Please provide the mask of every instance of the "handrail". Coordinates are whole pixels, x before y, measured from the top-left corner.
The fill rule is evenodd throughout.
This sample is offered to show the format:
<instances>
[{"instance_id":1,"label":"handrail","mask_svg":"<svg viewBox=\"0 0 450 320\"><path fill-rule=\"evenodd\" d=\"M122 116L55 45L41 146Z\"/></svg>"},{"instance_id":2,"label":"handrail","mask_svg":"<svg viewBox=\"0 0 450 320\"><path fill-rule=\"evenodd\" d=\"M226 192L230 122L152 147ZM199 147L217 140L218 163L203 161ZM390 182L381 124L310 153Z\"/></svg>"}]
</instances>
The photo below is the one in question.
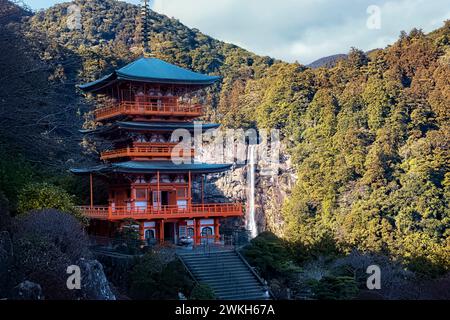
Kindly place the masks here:
<instances>
[{"instance_id":1,"label":"handrail","mask_svg":"<svg viewBox=\"0 0 450 320\"><path fill-rule=\"evenodd\" d=\"M153 207L150 203L148 207L143 207L111 206L81 206L77 207L83 214L91 218L106 219L121 219L131 217L139 219L140 218L151 218L152 215L162 215L166 216L177 215L183 215L187 216L194 215L219 216L234 215L238 216L243 214L242 204L238 203L232 203L230 204L195 204L182 208L177 205L172 205Z\"/></svg>"},{"instance_id":2,"label":"handrail","mask_svg":"<svg viewBox=\"0 0 450 320\"><path fill-rule=\"evenodd\" d=\"M126 157L152 155L159 156L163 155L167 156L171 156L173 150L174 150L175 146L156 146L142 147L131 147L111 150L105 151L101 153L101 159L104 160L109 158L118 157ZM180 148L180 153L178 156L184 157L184 150ZM191 157L194 153L194 148L191 148Z\"/></svg>"},{"instance_id":3,"label":"handrail","mask_svg":"<svg viewBox=\"0 0 450 320\"><path fill-rule=\"evenodd\" d=\"M188 267L180 255L177 254L176 256L183 266L195 283L195 284L199 285L200 284L196 277L194 275Z\"/></svg>"},{"instance_id":4,"label":"handrail","mask_svg":"<svg viewBox=\"0 0 450 320\"><path fill-rule=\"evenodd\" d=\"M252 273L262 285L266 288L268 292L270 297L274 298L275 297L273 293L270 288L260 276L248 262L239 251L240 250L235 249L236 254L237 254L243 263L249 268Z\"/></svg>"},{"instance_id":5,"label":"handrail","mask_svg":"<svg viewBox=\"0 0 450 320\"><path fill-rule=\"evenodd\" d=\"M153 115L157 114L180 115L187 115L198 116L202 114L203 110L202 105L191 105L187 104L160 102L162 103L138 101L123 101L118 103L109 103L102 107L94 110L94 114L97 120L122 114L141 115Z\"/></svg>"}]
</instances>

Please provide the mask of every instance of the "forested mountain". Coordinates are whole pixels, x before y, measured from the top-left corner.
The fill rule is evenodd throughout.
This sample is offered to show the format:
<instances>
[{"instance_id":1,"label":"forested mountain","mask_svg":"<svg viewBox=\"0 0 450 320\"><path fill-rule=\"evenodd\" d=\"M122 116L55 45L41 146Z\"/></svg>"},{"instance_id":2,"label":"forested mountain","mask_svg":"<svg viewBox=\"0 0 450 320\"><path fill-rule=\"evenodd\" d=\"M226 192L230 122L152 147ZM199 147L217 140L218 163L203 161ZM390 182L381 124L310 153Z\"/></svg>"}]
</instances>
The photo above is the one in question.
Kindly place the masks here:
<instances>
[{"instance_id":1,"label":"forested mountain","mask_svg":"<svg viewBox=\"0 0 450 320\"><path fill-rule=\"evenodd\" d=\"M313 69L324 67L331 68L336 66L339 61L347 58L347 54L337 54L335 55L327 56L314 61L307 66Z\"/></svg>"},{"instance_id":2,"label":"forested mountain","mask_svg":"<svg viewBox=\"0 0 450 320\"><path fill-rule=\"evenodd\" d=\"M45 123L49 126L47 132L41 128L25 131L36 136L41 133L45 135L68 130L62 123L53 123L60 113L70 118L65 120L73 129L75 123L81 126L80 107L83 114L86 110L83 105L78 105L80 98L75 91L75 85L98 78L115 67L124 65L142 54L139 25L139 7L128 3L110 0L78 0L68 3L57 5L47 10L32 14L15 6L7 5L8 1L2 0L2 6L16 13L14 17L5 11L2 27L7 35L2 38L4 43L1 62L8 80L2 87L2 96L6 101L3 111L12 117L9 122L18 128L23 128L15 117L14 110L22 112L23 108L17 108L18 103L29 106L33 111L28 113L23 122L40 122L39 112L46 114ZM237 47L213 39L195 30L191 30L177 21L152 12L151 17L151 46L155 57L203 72L224 75L224 89L237 78L259 78L274 61L270 58L257 56ZM71 29L69 24L70 14L68 9L71 4L77 4L80 9L81 29ZM217 106L219 99L219 91L214 89L214 94L207 94L206 101L207 106ZM29 148L42 146L34 141L29 145L23 141L25 147L23 151L27 157L34 156L33 152L28 152ZM62 155L43 161L41 154L33 160L52 163ZM12 131L8 128L2 136L8 141L14 141L8 134ZM60 104L59 108L54 105L50 107L54 112L47 110L42 106L50 103ZM34 93L26 92L26 82L32 83ZM41 99L37 97L41 91L53 96ZM40 79L31 79L36 76L44 77ZM225 96L228 90L223 90Z\"/></svg>"},{"instance_id":3,"label":"forested mountain","mask_svg":"<svg viewBox=\"0 0 450 320\"><path fill-rule=\"evenodd\" d=\"M412 268L431 273L448 269L450 261L450 213L449 209L450 183L450 126L450 21L445 26L425 36L419 29L406 33L402 32L399 40L387 49L371 52L369 56L355 49L350 52L349 58L331 69L322 68L313 70L294 64L278 64L270 68L264 78L247 82L233 110L233 119L244 119L244 123L255 121L259 127L281 128L297 169L298 180L292 196L283 208L285 223L284 237L310 250L350 250L354 248L387 254L402 259Z\"/></svg>"},{"instance_id":4,"label":"forested mountain","mask_svg":"<svg viewBox=\"0 0 450 320\"><path fill-rule=\"evenodd\" d=\"M258 56L233 45L220 42L165 16L151 12L151 48L156 57L202 72L224 76L223 82L203 97L210 111L208 116L230 127L279 128L297 171L298 180L292 196L283 206L284 231L282 236L301 249L301 256L349 251L353 248L385 254L398 259L417 271L434 274L446 271L450 266L450 177L449 168L450 121L450 22L428 35L418 30L402 32L398 41L389 47L367 53L352 48L347 59L338 61L334 67L314 69ZM20 150L26 160L39 161L41 165L62 168L79 153L76 131L83 121L82 114L89 108L73 88L75 84L96 78L110 69L130 61L139 55L140 49L138 14L138 6L111 0L75 0L81 9L82 30L70 30L67 26L67 3L34 14L22 12L20 18L10 16L5 24L2 20L1 85L1 115L0 140L3 150ZM8 180L17 187L21 184L2 172L2 190ZM3 164L3 172L13 170ZM3 190L8 196L14 190Z\"/></svg>"},{"instance_id":5,"label":"forested mountain","mask_svg":"<svg viewBox=\"0 0 450 320\"><path fill-rule=\"evenodd\" d=\"M85 120L84 115L92 107L76 89L75 85L98 78L114 68L122 66L141 55L140 22L140 10L138 6L113 0L79 0L54 6L47 10L32 13L6 0L0 0L2 33L0 40L2 49L0 60L3 80L0 91L1 115L0 138L2 151L0 166L2 189L14 204L18 187L29 180L31 174L35 180L58 176L71 186L80 184L67 176L66 170L72 165L86 159L86 155L82 158L81 135L77 132ZM222 75L225 81L200 97L208 109L207 118L218 118L216 111L221 99L226 100L232 83L237 79L260 78L269 66L276 62L271 58L258 56L233 45L224 43L211 38L196 30L191 30L176 20L151 11L151 45L154 56L198 71ZM71 4L77 4L81 11L81 29L71 29L68 23L70 16L68 9Z\"/></svg>"}]
</instances>

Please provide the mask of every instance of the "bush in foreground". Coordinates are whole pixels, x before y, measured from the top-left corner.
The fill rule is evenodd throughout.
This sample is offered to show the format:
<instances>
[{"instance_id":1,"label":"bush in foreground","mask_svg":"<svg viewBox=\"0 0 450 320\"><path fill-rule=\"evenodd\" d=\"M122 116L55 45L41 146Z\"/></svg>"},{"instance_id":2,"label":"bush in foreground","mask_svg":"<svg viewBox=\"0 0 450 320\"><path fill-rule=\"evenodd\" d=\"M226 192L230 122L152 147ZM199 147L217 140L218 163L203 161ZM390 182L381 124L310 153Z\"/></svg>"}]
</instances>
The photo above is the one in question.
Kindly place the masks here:
<instances>
[{"instance_id":1,"label":"bush in foreground","mask_svg":"<svg viewBox=\"0 0 450 320\"><path fill-rule=\"evenodd\" d=\"M54 185L46 183L29 183L20 192L18 196L18 211L20 215L34 210L53 209L69 213L73 215L85 224L87 223L86 218L75 208L74 197L66 192L66 191Z\"/></svg>"},{"instance_id":2,"label":"bush in foreground","mask_svg":"<svg viewBox=\"0 0 450 320\"><path fill-rule=\"evenodd\" d=\"M88 248L88 239L80 222L72 215L55 210L43 210L24 215L19 215L13 221L13 243L14 253L13 270L14 282L19 283L26 280L40 284L46 299L76 299L76 290L68 290L66 283L68 275L66 271L68 266L75 264L82 258L90 258L91 254Z\"/></svg>"},{"instance_id":3,"label":"bush in foreground","mask_svg":"<svg viewBox=\"0 0 450 320\"><path fill-rule=\"evenodd\" d=\"M192 300L215 300L216 298L214 293L210 286L206 284L198 283L193 289L191 293L190 298Z\"/></svg>"},{"instance_id":4,"label":"bush in foreground","mask_svg":"<svg viewBox=\"0 0 450 320\"><path fill-rule=\"evenodd\" d=\"M134 299L143 300L173 300L178 299L178 293L180 292L186 295L187 292L190 292L193 284L189 276L180 262L174 259L169 259L162 253L149 252L143 256L140 262L135 265L132 271L131 276L130 297Z\"/></svg>"}]
</instances>

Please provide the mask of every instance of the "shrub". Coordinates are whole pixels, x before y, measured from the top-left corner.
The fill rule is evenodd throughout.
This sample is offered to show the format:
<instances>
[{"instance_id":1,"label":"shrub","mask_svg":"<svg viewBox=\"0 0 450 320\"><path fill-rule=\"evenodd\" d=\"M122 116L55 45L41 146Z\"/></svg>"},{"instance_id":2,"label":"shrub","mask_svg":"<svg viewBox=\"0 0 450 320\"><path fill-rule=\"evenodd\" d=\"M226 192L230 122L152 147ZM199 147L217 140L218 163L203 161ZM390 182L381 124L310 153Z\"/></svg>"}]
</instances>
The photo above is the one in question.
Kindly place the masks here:
<instances>
[{"instance_id":1,"label":"shrub","mask_svg":"<svg viewBox=\"0 0 450 320\"><path fill-rule=\"evenodd\" d=\"M300 271L300 270L292 261L292 257L288 245L282 240L270 232L264 232L254 239L243 249L243 253L251 265L256 267L264 278L272 278L277 276L284 275Z\"/></svg>"},{"instance_id":2,"label":"shrub","mask_svg":"<svg viewBox=\"0 0 450 320\"><path fill-rule=\"evenodd\" d=\"M193 283L181 263L177 260L172 259L170 260L161 253L150 252L144 255L140 262L133 268L131 276L130 296L134 299L155 300L178 299L178 292L186 293L191 291Z\"/></svg>"},{"instance_id":3,"label":"shrub","mask_svg":"<svg viewBox=\"0 0 450 320\"><path fill-rule=\"evenodd\" d=\"M369 275L366 272L368 267L372 265L376 265L380 267L381 271L381 288L376 293L386 299L412 299L411 290L406 290L415 279L415 276L413 272L406 270L404 266L397 261L394 261L383 255L370 253L364 253L354 250L348 255L334 261L330 267L332 274L336 276L349 276L355 279L359 287L362 291L367 290L367 286L366 282Z\"/></svg>"},{"instance_id":4,"label":"shrub","mask_svg":"<svg viewBox=\"0 0 450 320\"><path fill-rule=\"evenodd\" d=\"M202 284L200 283L196 285L195 286L192 291L190 297L191 300L215 300L216 298L214 292L211 288L211 287L206 284Z\"/></svg>"},{"instance_id":5,"label":"shrub","mask_svg":"<svg viewBox=\"0 0 450 320\"><path fill-rule=\"evenodd\" d=\"M72 214L85 224L88 222L75 207L73 196L69 195L66 191L56 186L46 183L30 183L23 188L19 194L18 199L18 213L23 214L34 210L51 209L55 209Z\"/></svg>"},{"instance_id":6,"label":"shrub","mask_svg":"<svg viewBox=\"0 0 450 320\"><path fill-rule=\"evenodd\" d=\"M14 256L13 269L14 281L18 283L27 280L40 284L43 290L44 296L49 299L76 299L76 292L67 289L66 285L67 275L66 270L68 266L74 264L81 258L90 258L91 254L88 248L88 240L83 227L77 219L69 214L54 210L43 210L29 214L17 216L12 222Z\"/></svg>"},{"instance_id":7,"label":"shrub","mask_svg":"<svg viewBox=\"0 0 450 320\"><path fill-rule=\"evenodd\" d=\"M327 276L318 281L313 281L313 291L315 298L322 300L345 300L352 299L356 297L359 291L358 286L354 278L345 276Z\"/></svg>"}]
</instances>

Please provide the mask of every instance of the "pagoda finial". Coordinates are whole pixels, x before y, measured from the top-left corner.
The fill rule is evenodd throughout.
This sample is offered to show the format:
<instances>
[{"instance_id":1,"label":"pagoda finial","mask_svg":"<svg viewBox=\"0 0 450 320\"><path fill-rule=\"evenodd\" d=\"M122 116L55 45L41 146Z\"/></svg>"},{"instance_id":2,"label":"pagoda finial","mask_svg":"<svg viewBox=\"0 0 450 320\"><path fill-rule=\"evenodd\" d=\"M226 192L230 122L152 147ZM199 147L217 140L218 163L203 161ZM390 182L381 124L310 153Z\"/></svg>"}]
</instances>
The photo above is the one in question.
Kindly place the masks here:
<instances>
[{"instance_id":1,"label":"pagoda finial","mask_svg":"<svg viewBox=\"0 0 450 320\"><path fill-rule=\"evenodd\" d=\"M151 52L149 44L149 0L140 0L142 1L141 8L141 19L142 17L141 24L141 30L143 42L143 53L144 57L148 57L151 56Z\"/></svg>"}]
</instances>

